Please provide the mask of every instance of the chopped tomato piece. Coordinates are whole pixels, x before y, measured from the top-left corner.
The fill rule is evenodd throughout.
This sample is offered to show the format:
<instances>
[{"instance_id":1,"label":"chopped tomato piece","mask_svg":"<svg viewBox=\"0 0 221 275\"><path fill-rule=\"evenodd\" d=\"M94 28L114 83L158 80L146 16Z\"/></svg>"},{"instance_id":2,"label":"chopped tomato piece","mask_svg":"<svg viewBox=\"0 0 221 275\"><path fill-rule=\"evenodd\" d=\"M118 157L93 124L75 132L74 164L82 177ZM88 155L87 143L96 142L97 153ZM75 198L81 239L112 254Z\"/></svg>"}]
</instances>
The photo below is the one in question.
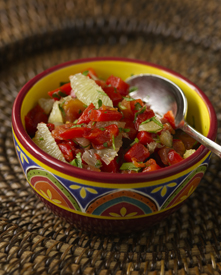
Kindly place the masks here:
<instances>
[{"instance_id":1,"label":"chopped tomato piece","mask_svg":"<svg viewBox=\"0 0 221 275\"><path fill-rule=\"evenodd\" d=\"M91 103L83 112L79 118L77 124L88 123L90 122L90 120L89 116L92 109L95 109L95 107L93 103Z\"/></svg>"},{"instance_id":2,"label":"chopped tomato piece","mask_svg":"<svg viewBox=\"0 0 221 275\"><path fill-rule=\"evenodd\" d=\"M154 111L150 109L148 109L143 112L144 113L138 114L138 115L135 122L135 127L138 131L139 128L139 125L143 122L151 118L152 117L156 116L155 115Z\"/></svg>"},{"instance_id":3,"label":"chopped tomato piece","mask_svg":"<svg viewBox=\"0 0 221 275\"><path fill-rule=\"evenodd\" d=\"M30 137L34 137L35 133L37 130L37 125L42 122L47 123L48 119L48 117L45 113L43 109L41 108L39 104L38 104L33 108L31 109L25 117L25 127L27 132Z\"/></svg>"},{"instance_id":4,"label":"chopped tomato piece","mask_svg":"<svg viewBox=\"0 0 221 275\"><path fill-rule=\"evenodd\" d=\"M153 134L149 133L145 131L140 131L137 136L137 137L141 143L145 145L150 143L151 142L155 141L153 139Z\"/></svg>"},{"instance_id":5,"label":"chopped tomato piece","mask_svg":"<svg viewBox=\"0 0 221 275\"><path fill-rule=\"evenodd\" d=\"M128 135L131 140L134 140L137 135L137 131L138 132L135 128L133 121L129 119L124 119L121 121L125 122L126 122L126 123L124 128L129 129L129 132L127 132Z\"/></svg>"},{"instance_id":6,"label":"chopped tomato piece","mask_svg":"<svg viewBox=\"0 0 221 275\"><path fill-rule=\"evenodd\" d=\"M63 104L63 108L65 115L63 115L64 121L67 122L73 122L77 119L78 119L85 109L85 105L79 100L76 98L74 98L67 101Z\"/></svg>"},{"instance_id":7,"label":"chopped tomato piece","mask_svg":"<svg viewBox=\"0 0 221 275\"><path fill-rule=\"evenodd\" d=\"M97 79L98 77L94 69L93 68L89 68L87 69L83 71L82 70L82 74L85 74L83 75L90 77L88 78Z\"/></svg>"},{"instance_id":8,"label":"chopped tomato piece","mask_svg":"<svg viewBox=\"0 0 221 275\"><path fill-rule=\"evenodd\" d=\"M112 101L114 106L117 106L118 104L122 99L122 97L118 90L114 87L110 86L106 86L104 87L103 88L104 92L107 94Z\"/></svg>"},{"instance_id":9,"label":"chopped tomato piece","mask_svg":"<svg viewBox=\"0 0 221 275\"><path fill-rule=\"evenodd\" d=\"M123 116L125 119L129 119L133 120L134 119L134 115L131 109L131 107L130 102L125 99L123 99L118 105L118 106L120 110L123 114Z\"/></svg>"},{"instance_id":10,"label":"chopped tomato piece","mask_svg":"<svg viewBox=\"0 0 221 275\"><path fill-rule=\"evenodd\" d=\"M47 126L50 132L51 132L55 129L55 125L52 123L48 123Z\"/></svg>"},{"instance_id":11,"label":"chopped tomato piece","mask_svg":"<svg viewBox=\"0 0 221 275\"><path fill-rule=\"evenodd\" d=\"M171 149L172 148L164 147L160 149L159 148L158 155L159 155L161 160L164 165L169 165L169 163L168 154Z\"/></svg>"},{"instance_id":12,"label":"chopped tomato piece","mask_svg":"<svg viewBox=\"0 0 221 275\"><path fill-rule=\"evenodd\" d=\"M168 154L168 157L169 165L172 165L178 163L184 159L175 151L176 150L171 149Z\"/></svg>"},{"instance_id":13,"label":"chopped tomato piece","mask_svg":"<svg viewBox=\"0 0 221 275\"><path fill-rule=\"evenodd\" d=\"M149 151L143 144L139 143L135 143L127 152L124 157L124 159L128 162L132 162L132 158L139 162L142 162L147 159L150 155Z\"/></svg>"},{"instance_id":14,"label":"chopped tomato piece","mask_svg":"<svg viewBox=\"0 0 221 275\"><path fill-rule=\"evenodd\" d=\"M163 118L165 118L170 124L173 128L174 130L175 128L175 120L173 112L171 110L169 111L165 114L164 114Z\"/></svg>"},{"instance_id":15,"label":"chopped tomato piece","mask_svg":"<svg viewBox=\"0 0 221 275\"><path fill-rule=\"evenodd\" d=\"M183 156L184 152L185 154L186 149L183 142L181 140L177 139L173 139L173 149L177 152L182 156Z\"/></svg>"},{"instance_id":16,"label":"chopped tomato piece","mask_svg":"<svg viewBox=\"0 0 221 275\"><path fill-rule=\"evenodd\" d=\"M119 171L119 166L116 160L116 157L115 159L111 161L108 165L103 162L102 163L101 171L105 172L114 173L118 173Z\"/></svg>"},{"instance_id":17,"label":"chopped tomato piece","mask_svg":"<svg viewBox=\"0 0 221 275\"><path fill-rule=\"evenodd\" d=\"M161 169L161 168L156 162L154 159L149 159L145 164L146 166L142 172L146 172L155 171Z\"/></svg>"},{"instance_id":18,"label":"chopped tomato piece","mask_svg":"<svg viewBox=\"0 0 221 275\"><path fill-rule=\"evenodd\" d=\"M176 138L181 140L183 143L186 149L187 150L192 149L195 145L197 143L196 140L191 137L186 133L181 130L176 130L175 138L176 136Z\"/></svg>"},{"instance_id":19,"label":"chopped tomato piece","mask_svg":"<svg viewBox=\"0 0 221 275\"><path fill-rule=\"evenodd\" d=\"M96 84L101 87L103 88L106 87L106 82L102 80L98 79L99 80L95 80Z\"/></svg>"},{"instance_id":20,"label":"chopped tomato piece","mask_svg":"<svg viewBox=\"0 0 221 275\"><path fill-rule=\"evenodd\" d=\"M107 80L106 82L108 86L110 84L112 86L118 89L121 95L126 96L128 94L129 90L129 84L128 84L121 79L121 78L111 75Z\"/></svg>"},{"instance_id":21,"label":"chopped tomato piece","mask_svg":"<svg viewBox=\"0 0 221 275\"><path fill-rule=\"evenodd\" d=\"M90 113L89 117L91 121L118 121L122 118L122 114L119 112L115 110L105 109L107 110L98 110L92 109Z\"/></svg>"},{"instance_id":22,"label":"chopped tomato piece","mask_svg":"<svg viewBox=\"0 0 221 275\"><path fill-rule=\"evenodd\" d=\"M48 95L55 100L60 100L61 97L64 97L70 95L72 89L70 83L67 83L63 85L58 88L57 88L54 90L48 92Z\"/></svg>"},{"instance_id":23,"label":"chopped tomato piece","mask_svg":"<svg viewBox=\"0 0 221 275\"><path fill-rule=\"evenodd\" d=\"M143 101L141 99L137 99L129 102L131 103L130 104L132 112L135 113L139 111L144 105Z\"/></svg>"},{"instance_id":24,"label":"chopped tomato piece","mask_svg":"<svg viewBox=\"0 0 221 275\"><path fill-rule=\"evenodd\" d=\"M84 137L84 135L86 135L90 130L89 128L85 127L72 127L74 128L70 128L65 131L61 133L60 132L60 137L66 140L71 139L73 139L79 137Z\"/></svg>"},{"instance_id":25,"label":"chopped tomato piece","mask_svg":"<svg viewBox=\"0 0 221 275\"><path fill-rule=\"evenodd\" d=\"M173 149L166 147L162 148L158 151L158 153L160 157L162 162L166 165L172 165L177 163L183 160L183 158Z\"/></svg>"}]
</instances>

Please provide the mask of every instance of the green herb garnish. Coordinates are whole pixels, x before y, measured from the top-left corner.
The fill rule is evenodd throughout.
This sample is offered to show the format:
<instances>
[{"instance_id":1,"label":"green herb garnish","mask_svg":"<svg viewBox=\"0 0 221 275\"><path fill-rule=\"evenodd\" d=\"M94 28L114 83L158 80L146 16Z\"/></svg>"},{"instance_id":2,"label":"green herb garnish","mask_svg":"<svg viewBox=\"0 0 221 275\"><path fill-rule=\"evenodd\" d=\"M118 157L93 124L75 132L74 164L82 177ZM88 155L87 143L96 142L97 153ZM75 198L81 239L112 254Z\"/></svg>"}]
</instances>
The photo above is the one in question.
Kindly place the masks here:
<instances>
[{"instance_id":1,"label":"green herb garnish","mask_svg":"<svg viewBox=\"0 0 221 275\"><path fill-rule=\"evenodd\" d=\"M74 125L70 127L70 129L73 128L77 128L82 126L84 124L76 124L78 125Z\"/></svg>"},{"instance_id":2,"label":"green herb garnish","mask_svg":"<svg viewBox=\"0 0 221 275\"><path fill-rule=\"evenodd\" d=\"M68 95L62 92L63 91L58 91L58 95L61 97L66 97Z\"/></svg>"},{"instance_id":3,"label":"green herb garnish","mask_svg":"<svg viewBox=\"0 0 221 275\"><path fill-rule=\"evenodd\" d=\"M97 160L95 164L96 169L97 168L99 168L103 165L102 164L100 160Z\"/></svg>"},{"instance_id":4,"label":"green herb garnish","mask_svg":"<svg viewBox=\"0 0 221 275\"><path fill-rule=\"evenodd\" d=\"M88 75L89 71L87 70L88 71L84 71L82 74L86 76Z\"/></svg>"},{"instance_id":5,"label":"green herb garnish","mask_svg":"<svg viewBox=\"0 0 221 275\"><path fill-rule=\"evenodd\" d=\"M120 170L130 170L138 172L142 169L140 167L136 167L132 162L127 162L129 163L123 163L120 168Z\"/></svg>"},{"instance_id":6,"label":"green herb garnish","mask_svg":"<svg viewBox=\"0 0 221 275\"><path fill-rule=\"evenodd\" d=\"M44 138L42 137L40 137L39 140L44 140Z\"/></svg>"},{"instance_id":7,"label":"green herb garnish","mask_svg":"<svg viewBox=\"0 0 221 275\"><path fill-rule=\"evenodd\" d=\"M122 110L124 110L128 109L119 102L118 104L118 108Z\"/></svg>"},{"instance_id":8,"label":"green herb garnish","mask_svg":"<svg viewBox=\"0 0 221 275\"><path fill-rule=\"evenodd\" d=\"M53 93L52 96L54 98L60 99L60 97L57 93Z\"/></svg>"},{"instance_id":9,"label":"green herb garnish","mask_svg":"<svg viewBox=\"0 0 221 275\"><path fill-rule=\"evenodd\" d=\"M115 143L115 138L113 134L112 137L112 146L114 150L116 150Z\"/></svg>"},{"instance_id":10,"label":"green herb garnish","mask_svg":"<svg viewBox=\"0 0 221 275\"><path fill-rule=\"evenodd\" d=\"M129 93L131 93L137 90L138 88L135 86L129 88Z\"/></svg>"},{"instance_id":11,"label":"green herb garnish","mask_svg":"<svg viewBox=\"0 0 221 275\"><path fill-rule=\"evenodd\" d=\"M137 143L139 143L139 139L138 138L134 138L136 139L129 145L132 146Z\"/></svg>"},{"instance_id":12,"label":"green herb garnish","mask_svg":"<svg viewBox=\"0 0 221 275\"><path fill-rule=\"evenodd\" d=\"M128 97L122 97L127 101L135 101L136 99Z\"/></svg>"},{"instance_id":13,"label":"green herb garnish","mask_svg":"<svg viewBox=\"0 0 221 275\"><path fill-rule=\"evenodd\" d=\"M64 101L62 104L58 104L59 109L64 117L66 116L66 114L63 108Z\"/></svg>"},{"instance_id":14,"label":"green herb garnish","mask_svg":"<svg viewBox=\"0 0 221 275\"><path fill-rule=\"evenodd\" d=\"M62 86L71 82L69 81L65 82L60 82L60 85L58 86Z\"/></svg>"},{"instance_id":15,"label":"green herb garnish","mask_svg":"<svg viewBox=\"0 0 221 275\"><path fill-rule=\"evenodd\" d=\"M105 96L106 96L108 95L104 92L99 90L97 90L97 92Z\"/></svg>"},{"instance_id":16,"label":"green herb garnish","mask_svg":"<svg viewBox=\"0 0 221 275\"><path fill-rule=\"evenodd\" d=\"M122 132L126 132L124 133L130 132L130 129L129 128L125 128L119 127L119 131Z\"/></svg>"},{"instance_id":17,"label":"green herb garnish","mask_svg":"<svg viewBox=\"0 0 221 275\"><path fill-rule=\"evenodd\" d=\"M138 115L144 113L145 112L147 107L145 105L141 110L135 113L134 124L136 120Z\"/></svg>"},{"instance_id":18,"label":"green herb garnish","mask_svg":"<svg viewBox=\"0 0 221 275\"><path fill-rule=\"evenodd\" d=\"M102 100L100 98L98 101L98 107L100 108L102 105Z\"/></svg>"},{"instance_id":19,"label":"green herb garnish","mask_svg":"<svg viewBox=\"0 0 221 275\"><path fill-rule=\"evenodd\" d=\"M81 152L79 152L78 154L77 152L76 158L71 161L70 164L76 167L82 168L82 167Z\"/></svg>"},{"instance_id":20,"label":"green herb garnish","mask_svg":"<svg viewBox=\"0 0 221 275\"><path fill-rule=\"evenodd\" d=\"M135 110L137 110L138 111L141 107L142 109L142 106L138 101L135 105Z\"/></svg>"},{"instance_id":21,"label":"green herb garnish","mask_svg":"<svg viewBox=\"0 0 221 275\"><path fill-rule=\"evenodd\" d=\"M104 142L103 145L104 147L108 147L108 146L107 142Z\"/></svg>"}]
</instances>

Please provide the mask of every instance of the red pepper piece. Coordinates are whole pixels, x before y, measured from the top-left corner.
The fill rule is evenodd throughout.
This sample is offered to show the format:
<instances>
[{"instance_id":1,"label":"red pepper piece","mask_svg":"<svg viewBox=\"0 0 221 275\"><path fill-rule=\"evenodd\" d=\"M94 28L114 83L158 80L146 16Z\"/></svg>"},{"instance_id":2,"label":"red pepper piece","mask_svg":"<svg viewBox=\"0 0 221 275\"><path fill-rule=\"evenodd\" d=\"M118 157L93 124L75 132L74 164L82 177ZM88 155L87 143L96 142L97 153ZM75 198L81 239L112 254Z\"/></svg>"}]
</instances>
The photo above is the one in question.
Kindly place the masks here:
<instances>
[{"instance_id":1,"label":"red pepper piece","mask_svg":"<svg viewBox=\"0 0 221 275\"><path fill-rule=\"evenodd\" d=\"M91 129L91 130L88 134L84 135L84 137L91 141L91 142L96 149L102 149L106 147L110 147L112 144L112 139L113 135L115 137L118 135L119 131L117 125L113 124L110 125L104 128L104 130L99 129L97 128Z\"/></svg>"},{"instance_id":2,"label":"red pepper piece","mask_svg":"<svg viewBox=\"0 0 221 275\"><path fill-rule=\"evenodd\" d=\"M79 118L77 124L81 124L84 123L88 124L90 122L90 118L89 118L91 110L94 109L95 109L95 107L93 103L90 103L90 104L83 112Z\"/></svg>"},{"instance_id":3,"label":"red pepper piece","mask_svg":"<svg viewBox=\"0 0 221 275\"><path fill-rule=\"evenodd\" d=\"M171 165L181 162L183 159L175 150L171 149L168 154L168 157L169 165Z\"/></svg>"},{"instance_id":4,"label":"red pepper piece","mask_svg":"<svg viewBox=\"0 0 221 275\"><path fill-rule=\"evenodd\" d=\"M72 127L74 128L70 128L65 131L61 133L60 132L60 137L63 139L67 140L69 139L73 139L78 137L82 137L87 134L90 130L89 128L85 127Z\"/></svg>"},{"instance_id":5,"label":"red pepper piece","mask_svg":"<svg viewBox=\"0 0 221 275\"><path fill-rule=\"evenodd\" d=\"M165 114L164 114L163 118L165 118L170 124L173 128L174 130L175 128L175 120L173 112L171 110L169 111Z\"/></svg>"},{"instance_id":6,"label":"red pepper piece","mask_svg":"<svg viewBox=\"0 0 221 275\"><path fill-rule=\"evenodd\" d=\"M98 110L92 109L89 115L90 120L93 121L118 121L122 118L122 114L119 112L115 110L105 109L107 110Z\"/></svg>"},{"instance_id":7,"label":"red pepper piece","mask_svg":"<svg viewBox=\"0 0 221 275\"><path fill-rule=\"evenodd\" d=\"M129 90L129 84L128 84L121 79L121 78L113 76L112 74L106 81L107 85L110 85L118 89L120 93L122 96L126 96L128 94Z\"/></svg>"},{"instance_id":8,"label":"red pepper piece","mask_svg":"<svg viewBox=\"0 0 221 275\"><path fill-rule=\"evenodd\" d=\"M97 128L93 128L95 129L92 129L88 132L85 133L83 137L91 141L92 140L97 139L95 138L99 137L104 134L104 131L101 130Z\"/></svg>"},{"instance_id":9,"label":"red pepper piece","mask_svg":"<svg viewBox=\"0 0 221 275\"><path fill-rule=\"evenodd\" d=\"M70 95L72 89L70 83L67 83L63 85L56 89L52 91L50 91L49 90L48 95L55 100L60 100L60 98L66 96Z\"/></svg>"},{"instance_id":10,"label":"red pepper piece","mask_svg":"<svg viewBox=\"0 0 221 275\"><path fill-rule=\"evenodd\" d=\"M62 142L58 144L58 146L62 153L66 161L71 162L74 158L74 157L71 145L67 143L63 142Z\"/></svg>"},{"instance_id":11,"label":"red pepper piece","mask_svg":"<svg viewBox=\"0 0 221 275\"><path fill-rule=\"evenodd\" d=\"M137 136L137 137L141 143L145 145L150 143L154 141L153 139L153 135L152 134L145 131L140 131Z\"/></svg>"},{"instance_id":12,"label":"red pepper piece","mask_svg":"<svg viewBox=\"0 0 221 275\"><path fill-rule=\"evenodd\" d=\"M118 90L114 87L110 86L106 86L104 87L103 88L104 92L107 94L112 101L114 106L117 106L118 104L122 99L122 97Z\"/></svg>"},{"instance_id":13,"label":"red pepper piece","mask_svg":"<svg viewBox=\"0 0 221 275\"><path fill-rule=\"evenodd\" d=\"M156 162L154 159L150 159L144 164L147 165L142 172L146 172L155 171L161 169L161 168Z\"/></svg>"},{"instance_id":14,"label":"red pepper piece","mask_svg":"<svg viewBox=\"0 0 221 275\"><path fill-rule=\"evenodd\" d=\"M142 162L147 159L150 155L149 151L143 144L139 143L135 143L127 152L124 157L125 161L130 162L132 162L132 158L136 160L138 162Z\"/></svg>"},{"instance_id":15,"label":"red pepper piece","mask_svg":"<svg viewBox=\"0 0 221 275\"><path fill-rule=\"evenodd\" d=\"M38 123L42 122L47 123L48 119L48 117L45 113L43 109L41 108L39 104L38 104L33 108L31 109L25 117L25 127L27 132L30 137L34 137L36 130L37 132L37 127Z\"/></svg>"}]
</instances>

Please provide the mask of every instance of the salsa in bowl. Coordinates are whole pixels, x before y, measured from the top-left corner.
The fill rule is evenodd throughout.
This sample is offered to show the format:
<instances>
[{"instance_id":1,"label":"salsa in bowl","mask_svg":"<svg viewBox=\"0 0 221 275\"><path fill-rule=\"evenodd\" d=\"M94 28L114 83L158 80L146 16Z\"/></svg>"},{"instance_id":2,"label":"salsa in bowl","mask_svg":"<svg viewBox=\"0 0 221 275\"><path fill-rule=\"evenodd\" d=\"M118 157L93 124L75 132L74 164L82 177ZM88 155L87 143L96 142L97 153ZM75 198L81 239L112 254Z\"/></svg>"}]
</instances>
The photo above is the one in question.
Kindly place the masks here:
<instances>
[{"instance_id":1,"label":"salsa in bowl","mask_svg":"<svg viewBox=\"0 0 221 275\"><path fill-rule=\"evenodd\" d=\"M125 80L133 74L150 73L162 76L172 81L182 88L187 98L189 107L187 118L188 122L198 130L211 139L215 140L217 123L213 107L203 92L192 83L178 74L164 68L149 63L136 60L116 58L95 58L73 61L56 66L38 75L26 84L20 92L14 103L12 121L15 145L22 168L31 186L50 209L78 227L99 232L113 233L139 231L161 220L177 209L196 188L205 172L210 158L210 152L205 148L174 128L171 111L160 118L149 106L140 100L134 100L131 91L137 87L129 87ZM44 148L53 148L58 152L61 159L57 159ZM38 117L37 123L33 123L33 117ZM50 104L49 111L43 108Z\"/></svg>"}]
</instances>

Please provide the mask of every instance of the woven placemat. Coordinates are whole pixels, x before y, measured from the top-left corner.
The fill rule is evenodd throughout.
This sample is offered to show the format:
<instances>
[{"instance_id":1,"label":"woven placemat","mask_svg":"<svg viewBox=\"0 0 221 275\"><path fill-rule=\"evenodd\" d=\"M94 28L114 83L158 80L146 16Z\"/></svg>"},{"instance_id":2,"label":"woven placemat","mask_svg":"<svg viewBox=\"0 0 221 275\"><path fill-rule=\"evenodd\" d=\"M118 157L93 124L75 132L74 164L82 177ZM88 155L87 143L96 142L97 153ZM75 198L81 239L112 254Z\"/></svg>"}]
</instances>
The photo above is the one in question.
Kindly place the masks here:
<instances>
[{"instance_id":1,"label":"woven placemat","mask_svg":"<svg viewBox=\"0 0 221 275\"><path fill-rule=\"evenodd\" d=\"M220 1L192 0L179 1L175 0L139 1L97 1L23 0L0 0L0 154L0 274L59 274L63 275L76 274L90 274L94 275L121 274L135 275L142 274L221 274L221 186L221 160L213 154L211 163L200 185L180 210L159 224L142 233L116 237L89 234L73 227L52 214L34 194L26 181L19 164L13 145L11 130L11 111L13 102L18 92L25 83L37 74L54 65L74 59L101 56L117 56L141 59L167 67L180 73L198 85L210 99L216 110L219 123L221 118L220 81L221 11ZM221 144L221 130L219 126L217 140Z\"/></svg>"}]
</instances>

